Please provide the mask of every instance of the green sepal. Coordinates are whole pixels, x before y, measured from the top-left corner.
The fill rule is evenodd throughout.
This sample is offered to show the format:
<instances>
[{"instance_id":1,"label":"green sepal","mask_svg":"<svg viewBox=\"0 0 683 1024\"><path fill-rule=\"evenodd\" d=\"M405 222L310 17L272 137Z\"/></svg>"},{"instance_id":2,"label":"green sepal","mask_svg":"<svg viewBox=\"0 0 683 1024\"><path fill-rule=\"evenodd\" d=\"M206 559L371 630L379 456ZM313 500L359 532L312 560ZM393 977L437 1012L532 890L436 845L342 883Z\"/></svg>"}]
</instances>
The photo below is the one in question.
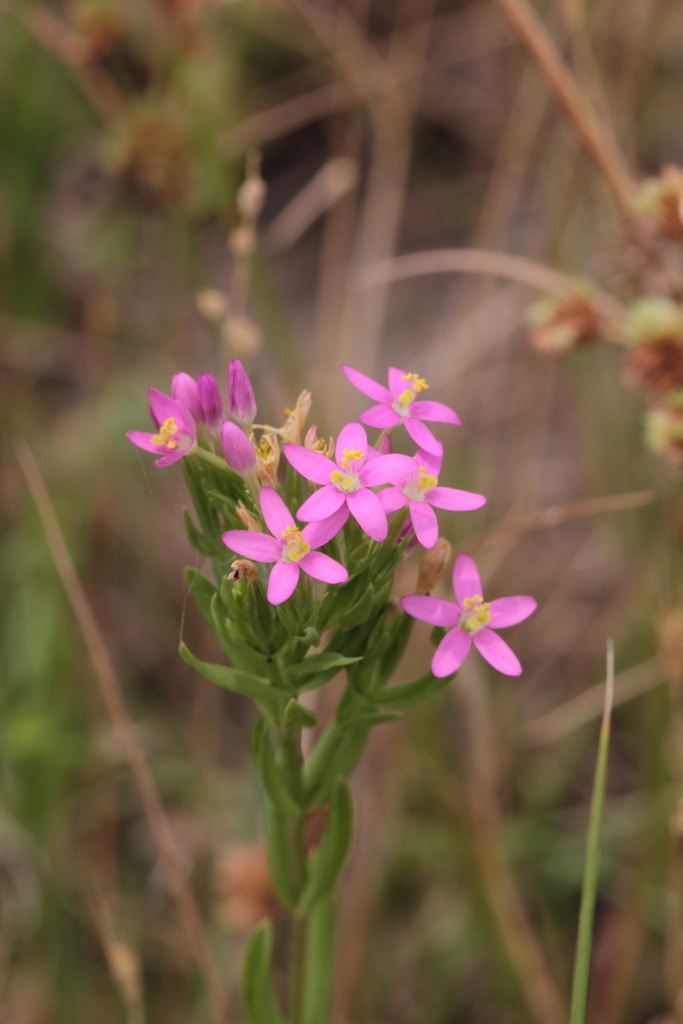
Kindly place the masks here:
<instances>
[{"instance_id":1,"label":"green sepal","mask_svg":"<svg viewBox=\"0 0 683 1024\"><path fill-rule=\"evenodd\" d=\"M317 725L317 716L311 711L299 703L296 699L292 697L287 704L285 710L283 726L284 735L291 736L299 732L303 728L311 728Z\"/></svg>"},{"instance_id":2,"label":"green sepal","mask_svg":"<svg viewBox=\"0 0 683 1024\"><path fill-rule=\"evenodd\" d=\"M317 904L310 915L307 925L305 952L305 975L301 1024L321 1024L329 1019L332 1005L336 922L337 918L336 903L333 895L329 894Z\"/></svg>"},{"instance_id":3,"label":"green sepal","mask_svg":"<svg viewBox=\"0 0 683 1024\"><path fill-rule=\"evenodd\" d=\"M398 710L411 707L442 690L454 678L454 674L444 677L435 677L431 672L415 680L390 686L374 694L374 698L381 707Z\"/></svg>"},{"instance_id":4,"label":"green sepal","mask_svg":"<svg viewBox=\"0 0 683 1024\"><path fill-rule=\"evenodd\" d=\"M216 545L194 523L187 509L183 509L183 514L186 533L190 544L194 548L201 554L210 557L214 556L216 549Z\"/></svg>"},{"instance_id":5,"label":"green sepal","mask_svg":"<svg viewBox=\"0 0 683 1024\"><path fill-rule=\"evenodd\" d=\"M263 920L257 927L250 937L245 953L242 983L242 995L249 1024L286 1024L286 1019L278 1004L271 976L271 968L274 940L272 922Z\"/></svg>"},{"instance_id":6,"label":"green sepal","mask_svg":"<svg viewBox=\"0 0 683 1024\"><path fill-rule=\"evenodd\" d=\"M294 817L302 814L302 809L290 789L272 746L269 723L265 716L259 716L254 724L251 735L251 741L252 753L266 793L274 805L284 813Z\"/></svg>"},{"instance_id":7,"label":"green sepal","mask_svg":"<svg viewBox=\"0 0 683 1024\"><path fill-rule=\"evenodd\" d=\"M297 874L292 854L291 817L275 805L270 799L266 798L264 819L265 842L268 865L271 877L278 896L283 905L290 910L296 905L300 890L296 882Z\"/></svg>"},{"instance_id":8,"label":"green sepal","mask_svg":"<svg viewBox=\"0 0 683 1024\"><path fill-rule=\"evenodd\" d=\"M332 891L344 864L350 849L353 832L353 803L350 787L345 780L339 778L333 793L325 829L320 845L310 859L307 879L295 910L295 916L304 917L312 910L316 903Z\"/></svg>"},{"instance_id":9,"label":"green sepal","mask_svg":"<svg viewBox=\"0 0 683 1024\"><path fill-rule=\"evenodd\" d=\"M290 678L295 686L301 689L311 689L327 682L341 669L362 659L358 657L348 657L337 652L326 650L306 658L298 664L290 666L288 670Z\"/></svg>"},{"instance_id":10,"label":"green sepal","mask_svg":"<svg viewBox=\"0 0 683 1024\"><path fill-rule=\"evenodd\" d=\"M262 709L276 715L281 711L284 701L284 695L273 689L268 680L245 671L221 665L203 662L196 658L189 650L185 644L181 642L179 649L180 656L206 678L220 686L240 694L250 697L256 701Z\"/></svg>"}]
</instances>

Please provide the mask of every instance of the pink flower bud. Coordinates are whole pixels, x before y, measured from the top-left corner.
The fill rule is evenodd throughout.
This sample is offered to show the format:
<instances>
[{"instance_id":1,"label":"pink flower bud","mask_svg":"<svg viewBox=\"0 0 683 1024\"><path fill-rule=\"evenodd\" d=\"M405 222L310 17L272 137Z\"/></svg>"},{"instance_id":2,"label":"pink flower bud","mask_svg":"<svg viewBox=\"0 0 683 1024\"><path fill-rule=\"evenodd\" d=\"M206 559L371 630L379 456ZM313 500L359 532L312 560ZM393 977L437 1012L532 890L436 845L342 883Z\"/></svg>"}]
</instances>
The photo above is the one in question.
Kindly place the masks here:
<instances>
[{"instance_id":1,"label":"pink flower bud","mask_svg":"<svg viewBox=\"0 0 683 1024\"><path fill-rule=\"evenodd\" d=\"M220 434L221 445L224 457L227 463L231 468L244 477L251 475L256 471L256 455L253 447L249 439L241 428L237 424L227 421L222 424Z\"/></svg>"},{"instance_id":2,"label":"pink flower bud","mask_svg":"<svg viewBox=\"0 0 683 1024\"><path fill-rule=\"evenodd\" d=\"M380 455L384 455L393 454L393 447L391 437L389 434L383 433L378 440L376 446L375 446Z\"/></svg>"},{"instance_id":3,"label":"pink flower bud","mask_svg":"<svg viewBox=\"0 0 683 1024\"><path fill-rule=\"evenodd\" d=\"M200 419L200 412L197 382L188 374L183 371L173 375L171 393L174 400L181 403L192 415L195 420Z\"/></svg>"},{"instance_id":4,"label":"pink flower bud","mask_svg":"<svg viewBox=\"0 0 683 1024\"><path fill-rule=\"evenodd\" d=\"M209 430L213 431L218 429L223 419L223 410L221 396L215 379L212 374L200 373L198 380L199 419Z\"/></svg>"},{"instance_id":5,"label":"pink flower bud","mask_svg":"<svg viewBox=\"0 0 683 1024\"><path fill-rule=\"evenodd\" d=\"M256 404L253 389L248 376L240 360L230 360L228 375L228 405L230 413L237 422L246 428L250 427L256 415Z\"/></svg>"}]
</instances>

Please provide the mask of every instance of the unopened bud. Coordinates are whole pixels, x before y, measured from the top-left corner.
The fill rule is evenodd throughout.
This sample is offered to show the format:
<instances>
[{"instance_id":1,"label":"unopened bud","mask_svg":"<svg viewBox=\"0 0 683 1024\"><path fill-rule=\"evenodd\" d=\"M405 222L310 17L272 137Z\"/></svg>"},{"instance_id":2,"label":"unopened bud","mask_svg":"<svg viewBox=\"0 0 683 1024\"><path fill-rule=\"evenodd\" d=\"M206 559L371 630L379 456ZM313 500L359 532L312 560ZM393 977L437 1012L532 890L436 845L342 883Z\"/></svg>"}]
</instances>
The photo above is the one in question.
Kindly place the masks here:
<instances>
[{"instance_id":1,"label":"unopened bud","mask_svg":"<svg viewBox=\"0 0 683 1024\"><path fill-rule=\"evenodd\" d=\"M201 316L212 322L219 322L224 319L228 312L229 306L227 295L222 290L211 288L205 288L196 293L195 300L197 308Z\"/></svg>"},{"instance_id":2,"label":"unopened bud","mask_svg":"<svg viewBox=\"0 0 683 1024\"><path fill-rule=\"evenodd\" d=\"M246 579L253 580L258 579L258 570L255 563L247 559L237 559L231 563L231 570L227 577L231 581L236 581L242 579Z\"/></svg>"},{"instance_id":3,"label":"unopened bud","mask_svg":"<svg viewBox=\"0 0 683 1024\"><path fill-rule=\"evenodd\" d=\"M243 477L247 477L254 474L256 469L256 456L253 445L240 426L235 423L225 421L221 426L220 439L222 451L228 466Z\"/></svg>"},{"instance_id":4,"label":"unopened bud","mask_svg":"<svg viewBox=\"0 0 683 1024\"><path fill-rule=\"evenodd\" d=\"M174 375L172 380L171 393L174 400L179 402L186 407L196 421L200 419L200 410L198 394L198 384L189 374L181 372Z\"/></svg>"},{"instance_id":5,"label":"unopened bud","mask_svg":"<svg viewBox=\"0 0 683 1024\"><path fill-rule=\"evenodd\" d=\"M212 374L200 373L198 380L198 398L200 414L200 419L210 431L214 431L218 429L223 419L223 410L222 401L216 380Z\"/></svg>"},{"instance_id":6,"label":"unopened bud","mask_svg":"<svg viewBox=\"0 0 683 1024\"><path fill-rule=\"evenodd\" d=\"M246 508L242 502L237 502L235 509L236 514L243 525L247 530L254 532L262 532L261 527L251 512Z\"/></svg>"},{"instance_id":7,"label":"unopened bud","mask_svg":"<svg viewBox=\"0 0 683 1024\"><path fill-rule=\"evenodd\" d=\"M393 454L393 446L391 436L386 433L382 433L379 438L375 447L378 452L382 455Z\"/></svg>"},{"instance_id":8,"label":"unopened bud","mask_svg":"<svg viewBox=\"0 0 683 1024\"><path fill-rule=\"evenodd\" d=\"M452 546L444 537L439 537L436 543L431 549L427 550L420 563L418 576L417 589L419 593L429 593L435 586L452 556Z\"/></svg>"},{"instance_id":9,"label":"unopened bud","mask_svg":"<svg viewBox=\"0 0 683 1024\"><path fill-rule=\"evenodd\" d=\"M249 428L253 422L257 411L254 393L250 380L240 360L232 359L229 364L228 373L228 405L230 413L234 420L245 428Z\"/></svg>"}]
</instances>

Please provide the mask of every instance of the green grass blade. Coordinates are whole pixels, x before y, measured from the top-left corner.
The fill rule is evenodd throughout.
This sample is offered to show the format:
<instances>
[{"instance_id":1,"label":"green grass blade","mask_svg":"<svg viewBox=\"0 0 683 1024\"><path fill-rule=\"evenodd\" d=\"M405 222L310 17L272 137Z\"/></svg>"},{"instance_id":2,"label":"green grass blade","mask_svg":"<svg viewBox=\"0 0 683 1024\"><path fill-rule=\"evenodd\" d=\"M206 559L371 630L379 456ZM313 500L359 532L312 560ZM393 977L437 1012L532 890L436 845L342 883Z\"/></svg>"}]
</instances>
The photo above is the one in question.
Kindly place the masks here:
<instances>
[{"instance_id":1,"label":"green grass blade","mask_svg":"<svg viewBox=\"0 0 683 1024\"><path fill-rule=\"evenodd\" d=\"M614 653L612 640L607 641L607 674L604 706L591 804L579 921L577 944L572 987L569 1024L585 1024L591 958L593 925L599 868L599 846L606 785L611 716L614 686Z\"/></svg>"}]
</instances>

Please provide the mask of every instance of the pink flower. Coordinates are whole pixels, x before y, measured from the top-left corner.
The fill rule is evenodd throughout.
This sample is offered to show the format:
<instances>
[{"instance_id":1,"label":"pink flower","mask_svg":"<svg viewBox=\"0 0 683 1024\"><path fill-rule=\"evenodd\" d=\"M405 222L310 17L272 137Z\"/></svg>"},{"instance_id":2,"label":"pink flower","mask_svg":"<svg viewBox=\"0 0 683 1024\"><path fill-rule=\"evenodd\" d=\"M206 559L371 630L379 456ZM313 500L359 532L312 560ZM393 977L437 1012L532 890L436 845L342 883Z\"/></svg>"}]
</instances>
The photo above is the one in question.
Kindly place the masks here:
<instances>
[{"instance_id":1,"label":"pink flower","mask_svg":"<svg viewBox=\"0 0 683 1024\"><path fill-rule=\"evenodd\" d=\"M388 389L348 365L342 365L342 369L349 381L364 394L380 403L364 412L360 418L365 425L382 429L391 429L403 421L410 436L418 446L439 455L443 447L422 420L460 424L460 420L456 413L444 404L436 401L416 400L419 393L429 388L427 382L414 373L408 373L393 367L388 370Z\"/></svg>"},{"instance_id":2,"label":"pink flower","mask_svg":"<svg viewBox=\"0 0 683 1024\"><path fill-rule=\"evenodd\" d=\"M320 521L341 510L344 523L350 513L369 536L378 542L386 539L388 532L387 517L377 495L368 488L392 482L404 476L414 467L413 460L407 456L396 454L381 456L370 449L364 428L358 423L350 423L343 428L337 440L335 451L336 465L333 460L299 445L285 443L283 451L290 464L305 478L323 486L304 502L297 512L298 517L304 521Z\"/></svg>"},{"instance_id":3,"label":"pink flower","mask_svg":"<svg viewBox=\"0 0 683 1024\"><path fill-rule=\"evenodd\" d=\"M244 477L256 477L256 453L252 444L241 427L234 423L226 421L221 425L220 438L222 451L228 466Z\"/></svg>"},{"instance_id":4,"label":"pink flower","mask_svg":"<svg viewBox=\"0 0 683 1024\"><path fill-rule=\"evenodd\" d=\"M237 422L246 429L250 428L256 415L257 409L253 389L248 376L241 362L233 359L229 362L228 375L228 405L230 413Z\"/></svg>"},{"instance_id":5,"label":"pink flower","mask_svg":"<svg viewBox=\"0 0 683 1024\"><path fill-rule=\"evenodd\" d=\"M261 509L266 523L273 536L264 533L239 530L231 530L223 534L222 540L230 550L253 560L268 563L276 563L271 571L267 591L268 600L275 606L288 599L296 588L302 568L311 577L327 583L342 583L348 581L348 572L340 563L321 552L314 550L327 542L339 532L346 518L340 511L322 522L310 523L301 530L296 524L293 517L282 500L274 489L266 486L261 489L260 496Z\"/></svg>"},{"instance_id":6,"label":"pink flower","mask_svg":"<svg viewBox=\"0 0 683 1024\"><path fill-rule=\"evenodd\" d=\"M195 422L190 412L184 405L156 389L149 389L148 398L151 417L157 428L157 433L132 431L125 434L137 447L162 455L155 463L157 467L169 465L190 452L196 447L196 429Z\"/></svg>"},{"instance_id":7,"label":"pink flower","mask_svg":"<svg viewBox=\"0 0 683 1024\"><path fill-rule=\"evenodd\" d=\"M188 374L184 372L179 372L172 377L171 395L174 400L181 403L191 414L196 422L200 417L200 411L197 382Z\"/></svg>"},{"instance_id":8,"label":"pink flower","mask_svg":"<svg viewBox=\"0 0 683 1024\"><path fill-rule=\"evenodd\" d=\"M412 471L394 485L379 492L378 497L385 512L392 512L408 504L413 528L420 543L426 548L432 548L438 539L438 521L432 507L456 511L476 509L485 504L487 499L482 495L454 488L438 486L438 475L441 469L442 458L420 448L415 457Z\"/></svg>"},{"instance_id":9,"label":"pink flower","mask_svg":"<svg viewBox=\"0 0 683 1024\"><path fill-rule=\"evenodd\" d=\"M418 595L401 598L401 605L406 612L416 618L436 626L446 627L448 631L436 649L431 665L432 673L439 678L450 675L460 667L473 644L492 666L507 675L519 675L523 671L516 656L509 647L493 630L517 624L527 618L537 607L536 599L526 596L510 597L484 602L479 574L473 559L468 554L461 554L456 560L453 572L453 580L456 602Z\"/></svg>"}]
</instances>

